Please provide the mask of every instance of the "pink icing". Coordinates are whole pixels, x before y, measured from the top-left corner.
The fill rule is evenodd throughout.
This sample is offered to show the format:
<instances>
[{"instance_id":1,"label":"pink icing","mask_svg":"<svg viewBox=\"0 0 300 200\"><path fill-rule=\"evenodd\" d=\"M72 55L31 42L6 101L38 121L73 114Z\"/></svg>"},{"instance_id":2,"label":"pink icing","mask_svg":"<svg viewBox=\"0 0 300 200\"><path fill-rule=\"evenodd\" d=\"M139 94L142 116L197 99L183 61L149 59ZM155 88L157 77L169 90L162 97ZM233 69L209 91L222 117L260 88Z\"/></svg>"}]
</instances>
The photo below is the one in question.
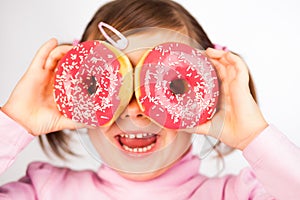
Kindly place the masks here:
<instances>
[{"instance_id":1,"label":"pink icing","mask_svg":"<svg viewBox=\"0 0 300 200\"><path fill-rule=\"evenodd\" d=\"M182 43L164 43L152 49L145 59L139 76L141 81L137 87L141 95L138 100L144 109L146 115L163 126L173 129L186 128L191 128L201 124L209 120L215 112L218 100L219 92L218 80L214 69L210 61L198 50ZM178 79L185 80L188 84L188 88L186 92L182 94L174 94L170 88L171 81Z\"/></svg>"},{"instance_id":2,"label":"pink icing","mask_svg":"<svg viewBox=\"0 0 300 200\"><path fill-rule=\"evenodd\" d=\"M102 126L109 122L112 118L119 104L119 100L118 96L121 83L120 64L115 54L101 41L88 41L79 44L67 53L59 62L56 73L54 87L54 95L57 106L61 113L72 120L94 126Z\"/></svg>"}]
</instances>

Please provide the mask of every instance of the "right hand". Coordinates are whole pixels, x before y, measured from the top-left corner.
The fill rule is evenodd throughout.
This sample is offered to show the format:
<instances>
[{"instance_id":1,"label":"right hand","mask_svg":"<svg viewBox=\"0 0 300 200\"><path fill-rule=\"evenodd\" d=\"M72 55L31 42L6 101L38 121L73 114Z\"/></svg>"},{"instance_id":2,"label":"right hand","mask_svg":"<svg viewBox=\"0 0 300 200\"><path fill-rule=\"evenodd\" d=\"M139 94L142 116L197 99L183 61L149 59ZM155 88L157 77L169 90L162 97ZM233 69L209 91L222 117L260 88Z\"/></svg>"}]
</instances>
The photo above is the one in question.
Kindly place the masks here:
<instances>
[{"instance_id":1,"label":"right hand","mask_svg":"<svg viewBox=\"0 0 300 200\"><path fill-rule=\"evenodd\" d=\"M64 129L72 129L80 127L84 125L79 125L62 115L58 110L54 101L53 88L55 69L59 60L73 47L70 45L64 45L58 46L58 43L56 39L50 39L39 49L30 66L16 86L5 104L1 109L4 113L24 127L28 132L35 136L52 132Z\"/></svg>"},{"instance_id":2,"label":"right hand","mask_svg":"<svg viewBox=\"0 0 300 200\"><path fill-rule=\"evenodd\" d=\"M246 148L268 125L261 111L250 92L249 83L249 73L247 65L241 57L230 52L208 48L206 54L214 65L221 81L220 96L220 107L218 111L214 116L213 119L193 129L189 130L200 134L206 134L215 137L228 146L242 150ZM220 125L222 131L219 136L218 129Z\"/></svg>"}]
</instances>

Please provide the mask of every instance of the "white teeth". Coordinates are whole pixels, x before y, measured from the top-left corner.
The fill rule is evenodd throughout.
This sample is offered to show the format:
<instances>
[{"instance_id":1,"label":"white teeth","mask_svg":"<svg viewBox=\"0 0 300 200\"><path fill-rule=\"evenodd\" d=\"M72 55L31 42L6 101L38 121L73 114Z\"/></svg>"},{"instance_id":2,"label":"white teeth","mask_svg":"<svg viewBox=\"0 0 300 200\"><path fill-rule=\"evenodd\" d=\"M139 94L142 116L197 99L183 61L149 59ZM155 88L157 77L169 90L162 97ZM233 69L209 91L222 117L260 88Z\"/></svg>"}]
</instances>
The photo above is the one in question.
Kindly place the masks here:
<instances>
[{"instance_id":1,"label":"white teeth","mask_svg":"<svg viewBox=\"0 0 300 200\"><path fill-rule=\"evenodd\" d=\"M129 138L132 139L136 138L135 137L135 135L133 134L129 134Z\"/></svg>"},{"instance_id":2,"label":"white teeth","mask_svg":"<svg viewBox=\"0 0 300 200\"><path fill-rule=\"evenodd\" d=\"M136 134L120 134L120 137L125 138L123 137L131 139L137 138L140 139L147 137L150 137L155 135L156 134L148 133L140 133Z\"/></svg>"},{"instance_id":3,"label":"white teeth","mask_svg":"<svg viewBox=\"0 0 300 200\"><path fill-rule=\"evenodd\" d=\"M152 133L143 133L129 134L125 134L123 133L119 135L121 138L136 139L134 138L141 139L151 137L156 135ZM145 147L140 147L132 148L127 146L123 144L122 143L122 147L127 151L132 152L138 153L136 152L141 153L146 152L152 149L152 148L155 144L155 142Z\"/></svg>"},{"instance_id":4,"label":"white teeth","mask_svg":"<svg viewBox=\"0 0 300 200\"><path fill-rule=\"evenodd\" d=\"M137 153L137 152L141 153L146 152L152 149L152 147L156 144L154 143L151 144L145 147L141 148L142 147L138 148L138 147L136 148L132 148L125 145L122 145L125 150L128 151Z\"/></svg>"}]
</instances>

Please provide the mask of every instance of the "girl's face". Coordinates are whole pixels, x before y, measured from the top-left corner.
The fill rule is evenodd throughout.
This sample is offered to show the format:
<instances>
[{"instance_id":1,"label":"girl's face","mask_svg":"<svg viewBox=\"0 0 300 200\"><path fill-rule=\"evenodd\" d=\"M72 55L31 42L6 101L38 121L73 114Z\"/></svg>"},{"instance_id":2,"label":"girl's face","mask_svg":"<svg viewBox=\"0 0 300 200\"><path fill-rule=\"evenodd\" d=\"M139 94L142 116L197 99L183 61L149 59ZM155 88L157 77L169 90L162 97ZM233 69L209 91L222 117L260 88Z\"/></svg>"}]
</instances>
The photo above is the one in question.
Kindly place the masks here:
<instances>
[{"instance_id":1,"label":"girl's face","mask_svg":"<svg viewBox=\"0 0 300 200\"><path fill-rule=\"evenodd\" d=\"M191 143L191 139L192 135L183 131L173 130L167 129L159 126L146 117L140 109L134 95L129 104L119 117L111 126L94 129L89 129L89 136L94 146L102 161L117 171L122 175L127 178L140 181L151 179L160 175L168 169L189 150ZM129 44L124 51L131 62L132 66L135 67L145 52L156 45L171 41L189 43L182 35L172 31L161 30L160 31L141 33L128 36Z\"/></svg>"}]
</instances>

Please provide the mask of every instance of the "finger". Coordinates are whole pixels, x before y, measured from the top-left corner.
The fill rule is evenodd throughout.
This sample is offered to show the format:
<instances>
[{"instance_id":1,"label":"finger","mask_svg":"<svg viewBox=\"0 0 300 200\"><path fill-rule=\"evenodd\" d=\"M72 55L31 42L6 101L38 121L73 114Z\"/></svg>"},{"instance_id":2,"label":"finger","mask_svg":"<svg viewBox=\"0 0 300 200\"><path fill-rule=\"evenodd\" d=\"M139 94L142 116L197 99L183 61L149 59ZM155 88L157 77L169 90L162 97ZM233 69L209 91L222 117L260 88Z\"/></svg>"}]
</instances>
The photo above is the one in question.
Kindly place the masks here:
<instances>
[{"instance_id":1,"label":"finger","mask_svg":"<svg viewBox=\"0 0 300 200\"><path fill-rule=\"evenodd\" d=\"M39 50L37 52L30 66L30 69L43 69L43 68L48 57L51 51L56 47L58 43L56 39L55 38L51 38L53 39L48 40L45 44L41 46Z\"/></svg>"},{"instance_id":2,"label":"finger","mask_svg":"<svg viewBox=\"0 0 300 200\"><path fill-rule=\"evenodd\" d=\"M248 68L246 64L243 59L239 56L232 53L230 53L225 55L226 59L230 64L230 66L234 67L237 73L238 74L244 78L244 77L248 77Z\"/></svg>"},{"instance_id":3,"label":"finger","mask_svg":"<svg viewBox=\"0 0 300 200\"><path fill-rule=\"evenodd\" d=\"M226 71L226 67L219 61L214 59L209 60L211 61L217 72L218 76L218 78L222 81L224 81L227 75Z\"/></svg>"},{"instance_id":4,"label":"finger","mask_svg":"<svg viewBox=\"0 0 300 200\"><path fill-rule=\"evenodd\" d=\"M62 45L57 47L52 51L51 52L48 57L45 65L45 69L53 71L57 65L58 61L70 50L74 47L70 45Z\"/></svg>"},{"instance_id":5,"label":"finger","mask_svg":"<svg viewBox=\"0 0 300 200\"><path fill-rule=\"evenodd\" d=\"M221 65L219 63L220 63L230 71L235 73L228 73L225 75L232 74L230 75L239 74L244 76L248 74L248 69L245 63L241 58L241 57L231 52L226 52L221 50L217 50L209 48L207 50L207 55L210 56L211 59L216 66L217 67ZM218 63L216 62L216 60L220 62ZM225 76L222 76L222 80L224 77Z\"/></svg>"},{"instance_id":6,"label":"finger","mask_svg":"<svg viewBox=\"0 0 300 200\"><path fill-rule=\"evenodd\" d=\"M63 116L60 119L58 127L58 130L69 129L76 129L87 128L91 128L91 127L85 124L79 123L76 122L70 119Z\"/></svg>"},{"instance_id":7,"label":"finger","mask_svg":"<svg viewBox=\"0 0 300 200\"><path fill-rule=\"evenodd\" d=\"M219 59L223 57L227 52L222 50L219 50L211 48L207 48L207 50L205 52L208 57L212 59Z\"/></svg>"},{"instance_id":8,"label":"finger","mask_svg":"<svg viewBox=\"0 0 300 200\"><path fill-rule=\"evenodd\" d=\"M237 55L232 53L230 53L226 55L225 56L229 63L230 62L232 64L239 64L243 62L240 56Z\"/></svg>"},{"instance_id":9,"label":"finger","mask_svg":"<svg viewBox=\"0 0 300 200\"><path fill-rule=\"evenodd\" d=\"M208 122L205 123L195 127L187 129L185 129L185 132L192 134L196 134L207 135L209 133L209 129L211 124L209 120Z\"/></svg>"},{"instance_id":10,"label":"finger","mask_svg":"<svg viewBox=\"0 0 300 200\"><path fill-rule=\"evenodd\" d=\"M215 68L218 76L219 81L220 79L219 86L220 93L219 100L219 108L222 109L225 102L225 97L228 93L228 77L229 79L228 72L228 66L223 65L220 61L215 59L211 59L210 61L211 61Z\"/></svg>"},{"instance_id":11,"label":"finger","mask_svg":"<svg viewBox=\"0 0 300 200\"><path fill-rule=\"evenodd\" d=\"M231 53L226 51L213 49L212 48L208 48L206 51L206 55L211 59L218 60L225 66L228 66L226 65L230 64L227 59L225 55L229 53Z\"/></svg>"},{"instance_id":12,"label":"finger","mask_svg":"<svg viewBox=\"0 0 300 200\"><path fill-rule=\"evenodd\" d=\"M239 56L235 54L231 53L229 53L225 55L226 58L229 63L233 65L241 67L239 68L241 69L245 69L247 68L245 63L243 59ZM241 68L242 67L244 68Z\"/></svg>"}]
</instances>

